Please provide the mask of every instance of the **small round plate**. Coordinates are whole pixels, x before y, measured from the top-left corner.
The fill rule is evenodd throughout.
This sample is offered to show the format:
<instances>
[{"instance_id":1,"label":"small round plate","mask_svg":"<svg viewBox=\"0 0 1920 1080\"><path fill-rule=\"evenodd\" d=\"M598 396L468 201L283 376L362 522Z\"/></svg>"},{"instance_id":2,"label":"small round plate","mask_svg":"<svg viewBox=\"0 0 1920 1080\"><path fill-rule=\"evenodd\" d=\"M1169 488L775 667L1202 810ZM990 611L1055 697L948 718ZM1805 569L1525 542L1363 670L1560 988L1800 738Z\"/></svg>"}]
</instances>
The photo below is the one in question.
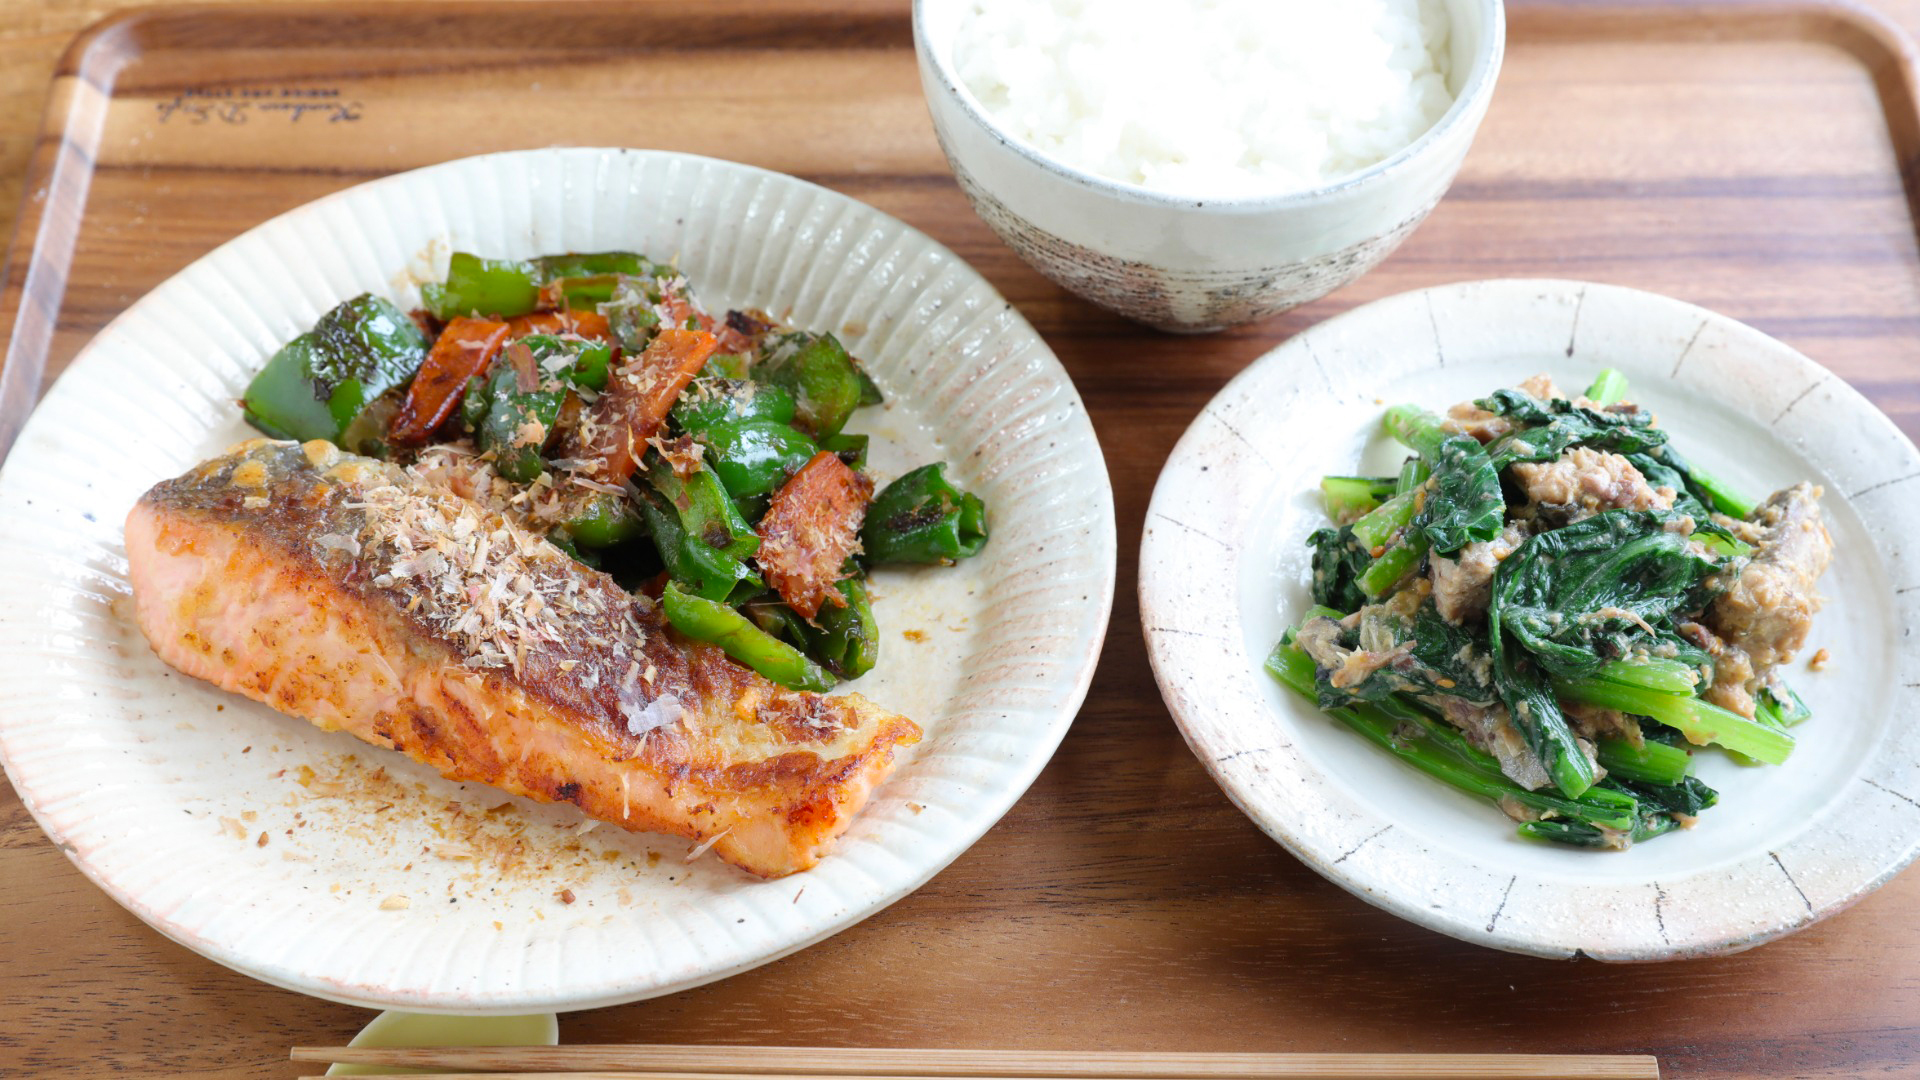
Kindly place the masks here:
<instances>
[{"instance_id":1,"label":"small round plate","mask_svg":"<svg viewBox=\"0 0 1920 1080\"><path fill-rule=\"evenodd\" d=\"M1266 355L1226 386L1191 425L1162 472L1148 513L1140 561L1140 606L1152 663L1164 697L1190 745L1225 791L1259 826L1315 870L1372 904L1462 940L1533 955L1643 961L1737 952L1844 909L1904 867L1920 849L1920 659L1906 639L1920 614L1920 451L1849 385L1785 345L1735 321L1675 300L1617 287L1561 281L1505 280L1454 285L1390 297L1315 326ZM1438 410L1543 371L1575 390L1606 366L1628 374L1632 398L1653 408L1685 454L1756 496L1807 479L1821 484L1837 557L1819 586L1827 600L1808 645L1833 657L1821 673L1796 664L1789 677L1815 712L1783 767L1740 767L1715 750L1698 754L1700 774L1722 797L1695 828L1614 854L1523 841L1498 809L1418 775L1345 730L1264 674L1263 659L1309 603L1307 534L1326 523L1317 488L1321 475L1388 472L1401 455L1378 430L1385 406L1407 401Z\"/></svg>"},{"instance_id":2,"label":"small round plate","mask_svg":"<svg viewBox=\"0 0 1920 1080\"><path fill-rule=\"evenodd\" d=\"M918 231L848 197L766 170L673 152L581 148L502 153L461 160L356 186L289 212L212 251L138 301L89 343L31 417L0 475L0 760L39 825L95 883L166 936L265 982L348 1003L420 1011L506 1014L596 1007L685 989L775 959L851 925L917 888L975 842L1026 789L1057 747L1086 692L1104 637L1115 575L1114 505L1102 455L1071 379L1029 325L971 267ZM431 770L176 674L157 659L130 618L121 522L142 491L249 435L234 402L268 355L340 301L370 290L410 307L456 249L512 259L553 252L633 249L676 260L709 310L751 306L838 336L867 364L888 402L855 416L879 481L935 459L986 500L994 536L982 554L955 567L875 573L881 660L854 688L926 729L829 857L811 872L759 882L676 841L597 826L574 811L444 780Z\"/></svg>"}]
</instances>

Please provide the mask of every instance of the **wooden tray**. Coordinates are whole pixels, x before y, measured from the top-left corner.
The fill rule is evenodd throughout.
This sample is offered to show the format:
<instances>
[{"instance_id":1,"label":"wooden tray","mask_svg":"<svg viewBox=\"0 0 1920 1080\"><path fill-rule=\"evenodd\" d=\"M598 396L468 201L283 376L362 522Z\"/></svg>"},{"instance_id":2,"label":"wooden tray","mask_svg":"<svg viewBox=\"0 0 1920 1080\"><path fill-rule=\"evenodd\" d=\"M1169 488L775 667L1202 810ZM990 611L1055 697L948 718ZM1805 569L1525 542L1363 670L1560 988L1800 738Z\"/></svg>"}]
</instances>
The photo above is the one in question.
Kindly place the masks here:
<instances>
[{"instance_id":1,"label":"wooden tray","mask_svg":"<svg viewBox=\"0 0 1920 1080\"><path fill-rule=\"evenodd\" d=\"M1399 254L1352 288L1263 325L1201 339L1153 334L1073 300L1021 265L970 212L945 169L920 100L904 0L712 0L524 7L365 4L158 11L109 21L78 40L60 68L0 299L4 431L94 332L145 290L219 243L275 213L360 180L473 152L552 144L621 144L706 152L797 174L863 199L933 234L985 273L1045 334L1075 376L1109 452L1121 526L1122 584L1104 664L1073 734L1031 793L980 844L925 889L863 925L784 961L685 995L567 1018L568 1041L1472 1052L1654 1052L1675 1076L1837 1076L1894 1069L1920 1059L1920 876L1907 874L1850 912L1784 941L1728 959L1632 969L1530 960L1453 943L1366 906L1318 878L1259 834L1206 779L1162 709L1144 658L1130 584L1141 519L1157 469L1193 414L1244 364L1296 330L1373 297L1450 280L1525 275L1577 277L1661 291L1753 322L1833 368L1920 435L1920 259L1910 181L1920 161L1909 43L1893 22L1849 4L1515 3L1504 82L1455 191ZM230 1076L295 1075L280 1059L291 1043L343 1042L366 1014L247 982L163 940L84 882L0 785L0 1074L83 1076L111 1067ZM1887 4L1901 26L1920 27L1920 0Z\"/></svg>"}]
</instances>

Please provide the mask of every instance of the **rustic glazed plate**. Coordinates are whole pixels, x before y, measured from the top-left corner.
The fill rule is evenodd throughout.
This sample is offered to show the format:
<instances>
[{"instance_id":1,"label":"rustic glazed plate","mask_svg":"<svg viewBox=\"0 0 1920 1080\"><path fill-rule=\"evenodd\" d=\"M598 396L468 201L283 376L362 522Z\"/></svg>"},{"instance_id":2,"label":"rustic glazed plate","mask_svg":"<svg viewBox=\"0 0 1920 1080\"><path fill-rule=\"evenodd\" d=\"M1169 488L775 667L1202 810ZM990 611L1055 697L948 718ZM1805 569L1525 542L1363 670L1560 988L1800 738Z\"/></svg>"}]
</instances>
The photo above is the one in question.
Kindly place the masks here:
<instances>
[{"instance_id":1,"label":"rustic glazed plate","mask_svg":"<svg viewBox=\"0 0 1920 1080\"><path fill-rule=\"evenodd\" d=\"M247 232L165 282L102 331L45 397L0 474L0 758L34 818L92 880L159 931L212 959L271 983L339 1001L423 1011L511 1013L599 1006L684 989L782 956L861 920L927 881L995 823L1049 759L1084 696L1104 634L1115 574L1112 495L1100 451L1070 379L1029 325L968 266L920 233L856 201L782 175L684 154L565 148L484 156L382 179L316 201ZM873 465L882 481L919 462L942 459L987 502L994 536L982 555L955 568L874 575L882 658L856 688L927 729L831 856L813 871L769 883L753 879L676 841L594 826L575 812L444 780L430 770L181 676L157 660L130 619L121 523L140 492L248 435L233 401L269 354L339 301L369 289L410 305L455 248L502 256L625 248L676 258L709 309L754 305L841 336L868 365L889 400L855 422L874 436Z\"/></svg>"},{"instance_id":2,"label":"rustic glazed plate","mask_svg":"<svg viewBox=\"0 0 1920 1080\"><path fill-rule=\"evenodd\" d=\"M1141 554L1140 606L1159 687L1190 745L1225 791L1257 824L1310 866L1359 897L1413 921L1470 942L1541 956L1643 961L1727 953L1768 941L1845 908L1903 868L1920 849L1920 659L1907 637L1920 618L1920 451L1850 386L1788 347L1732 320L1674 300L1616 287L1557 281L1490 281L1437 288L1383 299L1314 327L1257 361L1208 404L1170 456L1151 502ZM1785 766L1743 768L1713 749L1697 755L1699 775L1722 794L1697 827L1615 854L1523 841L1499 810L1409 770L1268 678L1261 662L1309 603L1307 534L1325 523L1317 488L1321 475L1390 472L1402 455L1378 429L1386 405L1410 401L1438 410L1541 371L1577 388L1606 366L1627 373L1633 399L1653 407L1684 453L1748 493L1766 493L1806 478L1820 483L1838 557L1820 585L1827 601L1808 644L1834 657L1823 673L1797 665L1788 675L1814 710Z\"/></svg>"}]
</instances>

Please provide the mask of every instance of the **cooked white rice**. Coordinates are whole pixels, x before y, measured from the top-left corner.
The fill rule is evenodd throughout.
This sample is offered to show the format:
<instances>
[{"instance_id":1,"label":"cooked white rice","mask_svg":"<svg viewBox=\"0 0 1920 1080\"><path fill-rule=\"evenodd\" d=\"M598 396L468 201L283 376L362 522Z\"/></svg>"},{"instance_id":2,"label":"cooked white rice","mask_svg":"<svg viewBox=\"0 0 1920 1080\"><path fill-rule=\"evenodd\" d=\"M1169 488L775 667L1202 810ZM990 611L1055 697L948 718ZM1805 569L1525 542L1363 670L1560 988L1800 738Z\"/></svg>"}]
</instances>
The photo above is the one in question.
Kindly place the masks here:
<instances>
[{"instance_id":1,"label":"cooked white rice","mask_svg":"<svg viewBox=\"0 0 1920 1080\"><path fill-rule=\"evenodd\" d=\"M960 79L1005 130L1049 156L1088 172L1161 191L1201 196L1264 194L1316 187L1379 162L1413 142L1439 119L1454 100L1448 86L1447 17L1442 0L971 0L963 14L953 53Z\"/></svg>"}]
</instances>

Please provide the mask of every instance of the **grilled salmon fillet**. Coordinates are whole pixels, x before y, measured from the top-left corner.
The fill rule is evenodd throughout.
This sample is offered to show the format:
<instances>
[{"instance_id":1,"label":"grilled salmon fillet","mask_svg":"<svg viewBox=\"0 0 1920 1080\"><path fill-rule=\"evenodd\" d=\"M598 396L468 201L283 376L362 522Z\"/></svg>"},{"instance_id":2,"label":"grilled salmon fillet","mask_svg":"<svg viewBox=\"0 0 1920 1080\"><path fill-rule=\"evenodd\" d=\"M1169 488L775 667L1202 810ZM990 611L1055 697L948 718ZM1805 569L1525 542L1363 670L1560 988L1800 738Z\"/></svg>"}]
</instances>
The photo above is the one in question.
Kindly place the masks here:
<instances>
[{"instance_id":1,"label":"grilled salmon fillet","mask_svg":"<svg viewBox=\"0 0 1920 1080\"><path fill-rule=\"evenodd\" d=\"M162 660L185 673L432 766L453 780L483 783L539 800L571 802L592 817L633 830L674 834L700 843L744 871L771 878L812 867L843 832L892 765L895 748L918 741L918 726L853 694L835 697L786 690L727 658L718 648L678 637L649 598L636 597L514 522L396 465L342 453L330 444L254 440L148 491L126 519L126 545L138 624Z\"/></svg>"}]
</instances>

